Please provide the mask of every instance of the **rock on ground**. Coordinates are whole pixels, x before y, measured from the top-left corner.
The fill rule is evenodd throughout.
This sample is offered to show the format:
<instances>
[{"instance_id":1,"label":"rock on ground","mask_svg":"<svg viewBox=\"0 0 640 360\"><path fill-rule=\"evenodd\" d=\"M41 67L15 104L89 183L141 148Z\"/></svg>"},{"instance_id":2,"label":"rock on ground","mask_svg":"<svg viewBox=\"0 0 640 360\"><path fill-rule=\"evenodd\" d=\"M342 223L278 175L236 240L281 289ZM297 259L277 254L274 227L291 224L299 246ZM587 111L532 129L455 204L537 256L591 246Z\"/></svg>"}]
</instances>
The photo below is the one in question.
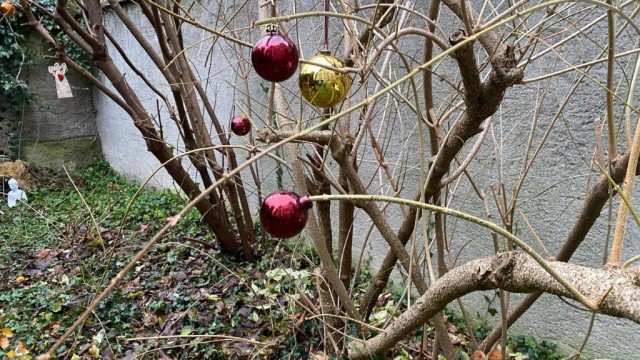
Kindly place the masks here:
<instances>
[{"instance_id":1,"label":"rock on ground","mask_svg":"<svg viewBox=\"0 0 640 360\"><path fill-rule=\"evenodd\" d=\"M0 163L0 179L3 185L8 179L13 178L17 180L20 188L26 191L30 189L32 184L32 180L30 175L28 169L29 164L20 160L17 160L13 162L8 162Z\"/></svg>"}]
</instances>

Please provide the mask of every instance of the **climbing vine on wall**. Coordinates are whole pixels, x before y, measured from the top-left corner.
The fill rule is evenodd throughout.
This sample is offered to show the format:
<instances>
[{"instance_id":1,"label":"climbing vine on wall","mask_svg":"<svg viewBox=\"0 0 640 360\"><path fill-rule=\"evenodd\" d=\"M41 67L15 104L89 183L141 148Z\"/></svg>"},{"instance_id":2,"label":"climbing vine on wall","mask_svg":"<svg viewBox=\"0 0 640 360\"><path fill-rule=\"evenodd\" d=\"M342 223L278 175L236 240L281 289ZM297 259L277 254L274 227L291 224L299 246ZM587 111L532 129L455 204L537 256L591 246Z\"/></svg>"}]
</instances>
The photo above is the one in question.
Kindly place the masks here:
<instances>
[{"instance_id":1,"label":"climbing vine on wall","mask_svg":"<svg viewBox=\"0 0 640 360\"><path fill-rule=\"evenodd\" d=\"M31 28L25 25L27 20L21 9L19 4L15 2L17 10L15 15L0 17L0 70L0 134L8 137L8 146L0 149L0 154L10 158L17 157L19 141L19 128L24 109L28 106L37 104L40 98L29 86L26 80L29 69L35 65L43 62L42 58L36 58L36 53L28 49L27 42ZM61 43L66 44L65 49L69 57L86 69L91 69L91 64L88 58L75 43L73 43L49 17L41 17L43 26L49 30ZM48 12L53 12L55 8L55 0L42 0L37 3ZM79 11L74 11L80 23L82 21ZM32 8L37 15L43 10Z\"/></svg>"},{"instance_id":2,"label":"climbing vine on wall","mask_svg":"<svg viewBox=\"0 0 640 360\"><path fill-rule=\"evenodd\" d=\"M20 119L23 107L35 100L35 95L24 80L26 68L30 65L24 46L26 29L19 24L25 20L19 13L11 17L4 17L0 25L0 63L3 63L0 67L0 132L7 137L8 142L4 149L0 149L4 155L14 156L17 149L17 129L18 123L13 119Z\"/></svg>"}]
</instances>

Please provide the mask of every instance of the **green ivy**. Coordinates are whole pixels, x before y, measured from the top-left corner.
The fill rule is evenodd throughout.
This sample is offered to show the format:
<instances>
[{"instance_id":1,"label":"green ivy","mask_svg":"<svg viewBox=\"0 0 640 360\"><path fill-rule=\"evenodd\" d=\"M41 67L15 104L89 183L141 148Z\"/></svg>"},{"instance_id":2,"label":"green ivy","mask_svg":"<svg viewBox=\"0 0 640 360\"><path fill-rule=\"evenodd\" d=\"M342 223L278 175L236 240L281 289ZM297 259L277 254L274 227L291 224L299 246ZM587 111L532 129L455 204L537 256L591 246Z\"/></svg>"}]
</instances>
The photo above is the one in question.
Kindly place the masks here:
<instances>
[{"instance_id":1,"label":"green ivy","mask_svg":"<svg viewBox=\"0 0 640 360\"><path fill-rule=\"evenodd\" d=\"M531 336L518 336L514 337L510 337L508 341L508 348L511 348L512 353L517 356L520 355L527 355L530 360L559 360L565 358L564 354L558 352L557 345L546 341L543 341L539 343Z\"/></svg>"}]
</instances>

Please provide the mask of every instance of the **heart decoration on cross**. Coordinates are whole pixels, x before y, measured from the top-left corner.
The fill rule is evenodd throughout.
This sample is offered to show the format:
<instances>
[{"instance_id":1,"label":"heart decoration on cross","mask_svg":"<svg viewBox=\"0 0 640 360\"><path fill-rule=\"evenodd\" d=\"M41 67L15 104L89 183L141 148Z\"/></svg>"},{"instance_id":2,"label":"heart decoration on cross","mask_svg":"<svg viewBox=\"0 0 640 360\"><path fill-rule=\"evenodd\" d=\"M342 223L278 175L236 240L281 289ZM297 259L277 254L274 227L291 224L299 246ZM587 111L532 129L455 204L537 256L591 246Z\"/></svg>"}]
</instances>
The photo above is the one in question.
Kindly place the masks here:
<instances>
[{"instance_id":1,"label":"heart decoration on cross","mask_svg":"<svg viewBox=\"0 0 640 360\"><path fill-rule=\"evenodd\" d=\"M67 69L67 65L64 63L56 63L53 65L48 67L48 71L55 77L53 78L59 80L55 82L57 95L58 98L68 98L73 97L69 83L65 76Z\"/></svg>"}]
</instances>

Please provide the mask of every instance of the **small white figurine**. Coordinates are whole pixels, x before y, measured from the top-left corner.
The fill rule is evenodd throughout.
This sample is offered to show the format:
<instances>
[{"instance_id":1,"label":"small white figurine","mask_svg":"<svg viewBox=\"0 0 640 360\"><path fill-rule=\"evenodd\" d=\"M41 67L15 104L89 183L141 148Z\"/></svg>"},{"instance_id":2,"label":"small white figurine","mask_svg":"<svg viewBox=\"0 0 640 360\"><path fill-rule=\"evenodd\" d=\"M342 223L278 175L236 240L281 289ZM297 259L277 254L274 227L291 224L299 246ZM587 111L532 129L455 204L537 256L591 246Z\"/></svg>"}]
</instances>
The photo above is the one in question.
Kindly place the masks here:
<instances>
[{"instance_id":1,"label":"small white figurine","mask_svg":"<svg viewBox=\"0 0 640 360\"><path fill-rule=\"evenodd\" d=\"M12 207L16 206L18 200L26 202L29 201L25 192L19 188L17 180L11 178L8 182L10 189L7 197L8 207Z\"/></svg>"},{"instance_id":2,"label":"small white figurine","mask_svg":"<svg viewBox=\"0 0 640 360\"><path fill-rule=\"evenodd\" d=\"M56 86L57 96L59 98L68 98L73 97L69 83L65 75L67 71L67 65L64 63L56 63L52 66L48 66L48 70L54 77Z\"/></svg>"}]
</instances>

